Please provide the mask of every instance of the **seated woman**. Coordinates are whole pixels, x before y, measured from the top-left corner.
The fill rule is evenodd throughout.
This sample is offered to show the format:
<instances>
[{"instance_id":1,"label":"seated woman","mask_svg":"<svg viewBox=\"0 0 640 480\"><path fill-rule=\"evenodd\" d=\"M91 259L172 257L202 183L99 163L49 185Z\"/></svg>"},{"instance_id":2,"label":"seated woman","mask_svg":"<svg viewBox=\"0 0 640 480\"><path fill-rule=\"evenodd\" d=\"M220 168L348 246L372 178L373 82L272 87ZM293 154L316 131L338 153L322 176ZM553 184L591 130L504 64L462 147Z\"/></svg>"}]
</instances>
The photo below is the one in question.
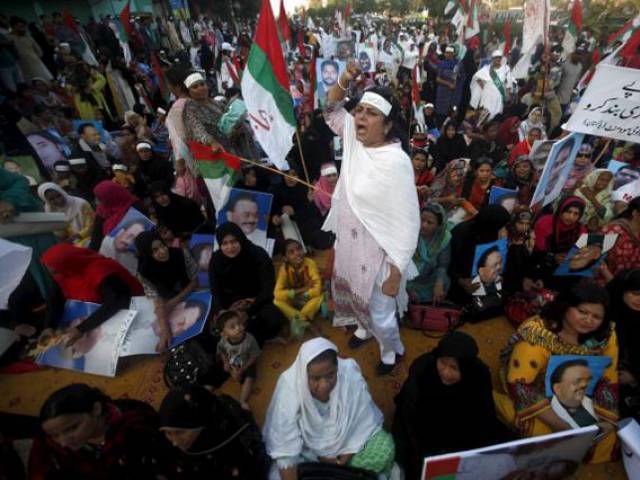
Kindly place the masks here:
<instances>
[{"instance_id":1,"label":"seated woman","mask_svg":"<svg viewBox=\"0 0 640 480\"><path fill-rule=\"evenodd\" d=\"M452 160L467 157L467 145L463 136L458 133L458 127L454 122L450 122L445 125L443 134L438 139L433 153L436 160L436 171L441 172Z\"/></svg>"},{"instance_id":2,"label":"seated woman","mask_svg":"<svg viewBox=\"0 0 640 480\"><path fill-rule=\"evenodd\" d=\"M42 433L34 439L29 460L29 478L34 480L90 478L100 480L119 478L174 478L175 464L171 448L158 430L158 416L151 406L143 402L130 399L113 400L98 390L85 384L71 384L53 393L44 403L40 412Z\"/></svg>"},{"instance_id":3,"label":"seated woman","mask_svg":"<svg viewBox=\"0 0 640 480\"><path fill-rule=\"evenodd\" d=\"M580 222L585 225L590 232L598 232L602 226L611 220L614 214L611 196L614 180L612 172L606 169L596 169L589 174L584 180L582 186L575 191L575 196L585 201L585 209Z\"/></svg>"},{"instance_id":4,"label":"seated woman","mask_svg":"<svg viewBox=\"0 0 640 480\"><path fill-rule=\"evenodd\" d=\"M366 382L357 363L353 359L339 359L336 345L323 338L315 338L302 344L294 363L280 376L268 409L263 431L268 454L274 461L270 480L294 480L298 479L297 464L306 461L319 462L356 467L378 473L389 473L393 467L395 449L392 437L383 428L383 415L371 398Z\"/></svg>"},{"instance_id":5,"label":"seated woman","mask_svg":"<svg viewBox=\"0 0 640 480\"><path fill-rule=\"evenodd\" d=\"M321 167L319 180L315 183L316 189L313 193L314 202L322 217L326 217L331 207L331 200L338 181L338 170L334 163L324 163Z\"/></svg>"},{"instance_id":6,"label":"seated woman","mask_svg":"<svg viewBox=\"0 0 640 480\"><path fill-rule=\"evenodd\" d=\"M430 186L434 179L435 167L433 166L434 160L427 150L421 148L417 148L413 151L411 159L415 176L415 183L421 205L426 199L430 190Z\"/></svg>"},{"instance_id":7,"label":"seated woman","mask_svg":"<svg viewBox=\"0 0 640 480\"><path fill-rule=\"evenodd\" d=\"M68 338L66 346L70 346L88 332L92 330L110 318L120 310L129 308L131 297L143 294L143 289L139 282L122 266L114 260L105 257L89 249L72 246L68 244L59 244L50 248L42 255L41 262L48 270L60 289L64 300L69 299L97 303L101 305L97 310L76 327L69 327L65 332ZM43 332L46 338L50 332Z\"/></svg>"},{"instance_id":8,"label":"seated woman","mask_svg":"<svg viewBox=\"0 0 640 480\"><path fill-rule=\"evenodd\" d=\"M534 128L538 128L541 132L542 136L541 139L544 140L546 139L546 130L544 122L544 113L542 107L533 107L530 111L526 120L520 123L518 130L519 141L524 141L527 137L530 130Z\"/></svg>"},{"instance_id":9,"label":"seated woman","mask_svg":"<svg viewBox=\"0 0 640 480\"><path fill-rule=\"evenodd\" d=\"M593 463L609 461L616 441L615 429L618 418L617 390L618 386L618 344L614 326L606 312L609 300L606 290L588 280L584 280L561 294L537 316L531 318L520 326L503 352L503 368L501 374L503 393L494 393L498 415L502 420L516 428L524 436L534 436L572 429L571 424L585 425L597 423L603 435L590 458ZM575 417L561 418L552 407L552 403L545 391L545 380L550 359L553 355L606 356L612 361L604 372L592 395L593 411L584 416L577 411Z\"/></svg>"},{"instance_id":10,"label":"seated woman","mask_svg":"<svg viewBox=\"0 0 640 480\"><path fill-rule=\"evenodd\" d=\"M295 178L284 177L282 182L271 189L274 197L271 222L273 227L281 228L283 223L282 215L286 214L296 223L305 244L320 250L330 249L333 245L335 239L334 235L321 229L324 222L323 217L313 201L309 198L308 189L294 179L298 177L294 169L290 169L286 174ZM281 245L277 250L281 252Z\"/></svg>"},{"instance_id":11,"label":"seated woman","mask_svg":"<svg viewBox=\"0 0 640 480\"><path fill-rule=\"evenodd\" d=\"M591 157L592 153L592 149L591 145L587 143L583 143L580 148L577 154L573 165L569 172L567 179L563 187L563 194L568 195L573 194L575 190L581 186L583 181L588 174L592 172L594 168Z\"/></svg>"},{"instance_id":12,"label":"seated woman","mask_svg":"<svg viewBox=\"0 0 640 480\"><path fill-rule=\"evenodd\" d=\"M173 193L166 182L162 181L158 181L152 183L149 187L149 193L152 200L153 208L157 216L158 222L166 226L178 237L184 239L189 237L196 232L209 233L211 230L198 204L189 198Z\"/></svg>"},{"instance_id":13,"label":"seated woman","mask_svg":"<svg viewBox=\"0 0 640 480\"><path fill-rule=\"evenodd\" d=\"M533 285L529 280L533 281L535 276L531 266L531 256L535 242L535 234L532 227L533 213L527 208L519 207L511 216L511 220L507 226L508 238L508 250L503 284L505 297L508 297L517 292L523 291L526 283L527 289Z\"/></svg>"},{"instance_id":14,"label":"seated woman","mask_svg":"<svg viewBox=\"0 0 640 480\"><path fill-rule=\"evenodd\" d=\"M517 203L522 206L528 207L534 194L537 183L537 176L535 168L530 159L525 155L520 155L513 163L511 167L508 171L504 180L503 187L509 189L517 190Z\"/></svg>"},{"instance_id":15,"label":"seated woman","mask_svg":"<svg viewBox=\"0 0 640 480\"><path fill-rule=\"evenodd\" d=\"M586 233L586 229L580 221L585 209L585 201L577 197L573 196L564 200L557 208L555 213L541 216L534 225L535 238L534 253L534 260L541 275L546 281L550 280L554 271L564 260L566 255L582 233Z\"/></svg>"},{"instance_id":16,"label":"seated woman","mask_svg":"<svg viewBox=\"0 0 640 480\"><path fill-rule=\"evenodd\" d=\"M135 148L137 153L138 161L136 162L137 166L135 174L136 182L134 188L135 193L141 197L146 196L147 189L152 183L160 181L172 186L174 182L174 171L172 163L165 158L161 158L153 152L151 143L147 141L142 141L137 143Z\"/></svg>"},{"instance_id":17,"label":"seated woman","mask_svg":"<svg viewBox=\"0 0 640 480\"><path fill-rule=\"evenodd\" d=\"M38 188L38 195L45 203L45 212L64 212L67 223L66 229L62 231L56 232L57 237L64 242L72 243L78 246L88 246L91 236L95 215L93 210L88 202L82 198L69 195L65 192L63 188L56 184L51 182L42 183Z\"/></svg>"},{"instance_id":18,"label":"seated woman","mask_svg":"<svg viewBox=\"0 0 640 480\"><path fill-rule=\"evenodd\" d=\"M193 385L182 389L172 390L167 393L159 408L160 429L175 449L172 453L177 465L176 472L168 477L198 480L213 479L266 480L272 460L267 456L260 431L250 413L242 409L236 400L226 395L216 395L211 393L202 386Z\"/></svg>"},{"instance_id":19,"label":"seated woman","mask_svg":"<svg viewBox=\"0 0 640 480\"><path fill-rule=\"evenodd\" d=\"M609 281L622 270L640 268L640 197L635 197L627 206L625 210L621 213L611 222L602 229L602 234L617 234L618 236L614 245L608 252L605 261L607 268L600 272L604 275L598 280L604 283Z\"/></svg>"},{"instance_id":20,"label":"seated woman","mask_svg":"<svg viewBox=\"0 0 640 480\"><path fill-rule=\"evenodd\" d=\"M239 227L231 222L227 222L216 229L216 239L220 248L212 256L209 269L209 275L213 304L213 310L216 314L224 309L239 309L245 312L247 317L247 330L255 336L260 346L267 340L277 337L288 323L281 311L274 305L275 274L272 261L263 249L251 243Z\"/></svg>"},{"instance_id":21,"label":"seated woman","mask_svg":"<svg viewBox=\"0 0 640 480\"><path fill-rule=\"evenodd\" d=\"M460 305L466 305L471 301L471 297L478 287L472 280L471 274L477 246L483 244L495 241L507 235L505 227L510 219L510 215L504 207L497 205L487 205L474 217L456 226L451 233L451 262L449 268L449 274L451 281L451 288L448 295L451 301Z\"/></svg>"},{"instance_id":22,"label":"seated woman","mask_svg":"<svg viewBox=\"0 0 640 480\"><path fill-rule=\"evenodd\" d=\"M451 234L447 222L446 212L442 206L436 203L428 203L421 211L421 227L417 250L413 259L419 273L417 277L407 282L407 290L411 301L417 303L439 303L443 301L449 289L450 283L448 272L450 260L450 244Z\"/></svg>"},{"instance_id":23,"label":"seated woman","mask_svg":"<svg viewBox=\"0 0 640 480\"><path fill-rule=\"evenodd\" d=\"M637 347L640 341L640 269L621 270L607 286L611 299L611 307L610 311L611 317L615 319L616 332L619 344L619 364L618 368L620 391L620 418L632 416L640 422L640 351Z\"/></svg>"},{"instance_id":24,"label":"seated woman","mask_svg":"<svg viewBox=\"0 0 640 480\"><path fill-rule=\"evenodd\" d=\"M444 336L435 349L416 358L410 368L408 377L395 399L396 411L393 422L392 431L396 445L396 453L398 461L404 469L406 479L419 479L424 457L484 447L493 444L508 441L510 436L506 427L497 420L492 394L491 372L478 356L479 351L475 340L465 332L453 331Z\"/></svg>"},{"instance_id":25,"label":"seated woman","mask_svg":"<svg viewBox=\"0 0 640 480\"><path fill-rule=\"evenodd\" d=\"M290 321L291 335L299 339L303 336L305 328L311 325L322 304L324 297L322 286L322 282L316 262L312 259L305 256L302 246L298 241L290 239L285 241L285 261L278 272L274 295L274 303Z\"/></svg>"},{"instance_id":26,"label":"seated woman","mask_svg":"<svg viewBox=\"0 0 640 480\"><path fill-rule=\"evenodd\" d=\"M449 162L440 173L438 173L433 182L431 187L431 191L427 198L428 203L438 203L444 208L449 216L453 210L460 205L463 186L465 177L468 167L467 161L463 159L457 159Z\"/></svg>"},{"instance_id":27,"label":"seated woman","mask_svg":"<svg viewBox=\"0 0 640 480\"><path fill-rule=\"evenodd\" d=\"M508 166L511 168L516 159L523 155L527 155L528 156L535 142L541 139L543 130L537 127L534 127L528 130L527 135L525 139L520 141L510 152L508 160Z\"/></svg>"},{"instance_id":28,"label":"seated woman","mask_svg":"<svg viewBox=\"0 0 640 480\"><path fill-rule=\"evenodd\" d=\"M172 334L169 322L170 312L190 294L197 286L198 267L188 252L179 248L170 248L160 237L157 231L153 230L140 233L135 241L138 258L138 277L144 288L146 296L154 301L156 314L161 335L157 347L158 352L164 351L171 344Z\"/></svg>"},{"instance_id":29,"label":"seated woman","mask_svg":"<svg viewBox=\"0 0 640 480\"><path fill-rule=\"evenodd\" d=\"M242 169L242 181L238 183L236 187L245 190L261 192L268 192L270 185L270 179L263 169L251 166Z\"/></svg>"},{"instance_id":30,"label":"seated woman","mask_svg":"<svg viewBox=\"0 0 640 480\"><path fill-rule=\"evenodd\" d=\"M481 157L476 160L471 162L471 170L465 180L461 196L470 202L477 211L487 205L491 188L494 183L493 170L493 165L491 159L487 157Z\"/></svg>"}]
</instances>

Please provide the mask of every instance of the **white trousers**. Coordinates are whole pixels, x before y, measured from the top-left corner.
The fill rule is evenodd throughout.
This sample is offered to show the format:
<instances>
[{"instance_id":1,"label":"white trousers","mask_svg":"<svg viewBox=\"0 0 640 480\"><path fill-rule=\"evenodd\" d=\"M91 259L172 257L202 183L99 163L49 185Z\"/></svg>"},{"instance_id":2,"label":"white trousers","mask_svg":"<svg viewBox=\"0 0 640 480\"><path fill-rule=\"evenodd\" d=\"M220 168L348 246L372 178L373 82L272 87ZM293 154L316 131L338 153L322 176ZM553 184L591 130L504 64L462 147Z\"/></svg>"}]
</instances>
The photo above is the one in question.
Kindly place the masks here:
<instances>
[{"instance_id":1,"label":"white trousers","mask_svg":"<svg viewBox=\"0 0 640 480\"><path fill-rule=\"evenodd\" d=\"M396 361L396 354L403 355L405 350L400 337L399 328L396 316L396 298L385 295L382 291L381 286L376 280L371 298L369 302L370 322L367 328L359 324L354 336L364 340L373 337L377 340L379 346L381 359L382 363L393 365Z\"/></svg>"}]
</instances>

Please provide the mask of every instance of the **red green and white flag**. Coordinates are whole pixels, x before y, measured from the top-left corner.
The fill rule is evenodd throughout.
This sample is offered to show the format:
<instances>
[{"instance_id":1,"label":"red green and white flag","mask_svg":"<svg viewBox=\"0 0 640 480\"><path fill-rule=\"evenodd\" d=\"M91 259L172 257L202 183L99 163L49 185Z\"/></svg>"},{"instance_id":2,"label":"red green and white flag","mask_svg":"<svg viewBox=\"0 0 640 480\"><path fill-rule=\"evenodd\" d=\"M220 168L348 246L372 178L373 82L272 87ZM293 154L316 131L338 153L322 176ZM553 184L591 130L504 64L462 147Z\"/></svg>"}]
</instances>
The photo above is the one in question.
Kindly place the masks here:
<instances>
[{"instance_id":1,"label":"red green and white flag","mask_svg":"<svg viewBox=\"0 0 640 480\"><path fill-rule=\"evenodd\" d=\"M241 162L238 157L223 151L213 152L210 146L197 142L193 141L189 143L189 148L195 161L198 172L202 175L216 210L223 208L227 201L231 190L239 176L241 166Z\"/></svg>"},{"instance_id":2,"label":"red green and white flag","mask_svg":"<svg viewBox=\"0 0 640 480\"><path fill-rule=\"evenodd\" d=\"M578 36L582 28L583 18L583 11L582 0L573 0L573 3L570 17L568 27L565 33L562 45L564 57L575 51Z\"/></svg>"},{"instance_id":3,"label":"red green and white flag","mask_svg":"<svg viewBox=\"0 0 640 480\"><path fill-rule=\"evenodd\" d=\"M290 90L290 82L278 36L278 31L269 0L263 0L255 35L241 82L241 88L247 111L248 117L256 138L273 164L280 168L284 168L286 164L285 159L293 144L292 137L296 130L296 122Z\"/></svg>"}]
</instances>

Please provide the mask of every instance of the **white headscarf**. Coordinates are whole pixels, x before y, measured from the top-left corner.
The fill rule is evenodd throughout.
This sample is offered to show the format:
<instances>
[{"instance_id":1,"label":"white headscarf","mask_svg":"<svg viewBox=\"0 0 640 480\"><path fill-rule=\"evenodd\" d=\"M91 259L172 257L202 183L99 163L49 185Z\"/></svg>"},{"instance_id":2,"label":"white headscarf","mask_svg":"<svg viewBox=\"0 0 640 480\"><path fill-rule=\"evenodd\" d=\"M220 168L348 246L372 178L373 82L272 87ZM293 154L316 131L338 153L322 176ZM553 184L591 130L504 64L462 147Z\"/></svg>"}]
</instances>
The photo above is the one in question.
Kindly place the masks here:
<instances>
[{"instance_id":1,"label":"white headscarf","mask_svg":"<svg viewBox=\"0 0 640 480\"><path fill-rule=\"evenodd\" d=\"M303 343L293 364L280 376L267 413L264 429L264 436L268 454L274 459L295 457L306 451L318 457L336 457L343 454L354 454L361 450L369 439L382 428L383 416L373 401L359 367L353 359L338 359L337 383L330 395L328 415L322 416L308 386L307 373L307 365L320 354L328 350L337 351L337 347L331 342L323 338L316 338Z\"/></svg>"},{"instance_id":2,"label":"white headscarf","mask_svg":"<svg viewBox=\"0 0 640 480\"><path fill-rule=\"evenodd\" d=\"M87 201L79 197L69 195L63 188L56 184L51 182L47 182L39 185L37 192L39 197L45 204L45 212L63 212L67 221L71 226L74 232L79 232L85 228L85 221L83 213L83 208L90 207ZM48 203L44 194L49 190L53 190L63 196L66 203L64 208L56 208Z\"/></svg>"}]
</instances>

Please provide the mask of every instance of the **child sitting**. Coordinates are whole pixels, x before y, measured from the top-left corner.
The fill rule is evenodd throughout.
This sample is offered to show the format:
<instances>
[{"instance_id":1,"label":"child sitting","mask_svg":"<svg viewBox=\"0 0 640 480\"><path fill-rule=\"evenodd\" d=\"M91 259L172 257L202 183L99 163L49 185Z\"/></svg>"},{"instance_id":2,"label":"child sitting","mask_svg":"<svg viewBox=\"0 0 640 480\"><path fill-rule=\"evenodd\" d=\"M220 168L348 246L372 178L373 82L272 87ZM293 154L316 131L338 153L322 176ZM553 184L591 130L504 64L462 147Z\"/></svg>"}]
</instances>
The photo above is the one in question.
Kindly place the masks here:
<instances>
[{"instance_id":1,"label":"child sitting","mask_svg":"<svg viewBox=\"0 0 640 480\"><path fill-rule=\"evenodd\" d=\"M274 295L274 303L291 322L291 335L297 338L301 338L307 325L317 336L319 331L310 324L319 310L323 301L322 284L317 265L314 260L305 257L302 245L297 240L289 239L285 241L285 263L281 266L277 277Z\"/></svg>"},{"instance_id":2,"label":"child sitting","mask_svg":"<svg viewBox=\"0 0 640 480\"><path fill-rule=\"evenodd\" d=\"M250 410L250 406L247 402L256 378L256 362L261 352L257 342L253 335L245 331L245 321L242 313L232 310L228 310L220 313L217 320L217 324L221 338L218 343L216 354L222 362L224 370L230 374L232 378L242 384L240 403L243 409Z\"/></svg>"}]
</instances>

